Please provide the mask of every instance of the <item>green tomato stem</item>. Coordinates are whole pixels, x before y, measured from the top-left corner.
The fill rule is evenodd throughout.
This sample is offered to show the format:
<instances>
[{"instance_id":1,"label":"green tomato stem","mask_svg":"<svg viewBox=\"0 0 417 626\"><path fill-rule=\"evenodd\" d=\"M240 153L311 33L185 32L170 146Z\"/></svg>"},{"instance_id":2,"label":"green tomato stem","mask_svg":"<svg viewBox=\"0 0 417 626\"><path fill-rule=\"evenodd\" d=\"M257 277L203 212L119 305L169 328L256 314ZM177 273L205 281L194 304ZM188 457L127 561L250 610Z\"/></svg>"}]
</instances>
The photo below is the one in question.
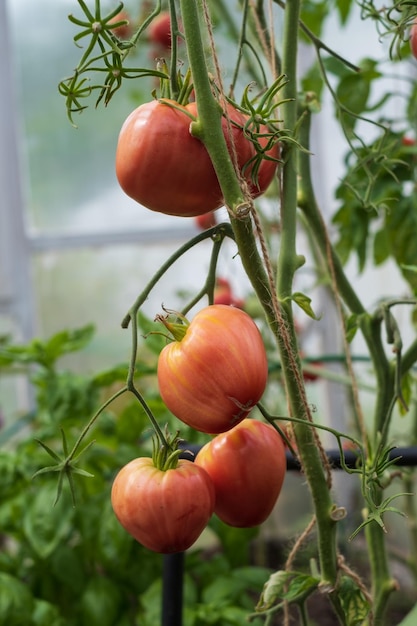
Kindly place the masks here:
<instances>
[{"instance_id":1,"label":"green tomato stem","mask_svg":"<svg viewBox=\"0 0 417 626\"><path fill-rule=\"evenodd\" d=\"M317 521L319 557L322 581L321 586L327 589L336 614L341 624L345 624L346 619L337 592L338 573L336 540L337 524L331 515L333 503L319 448L315 445L313 429L303 423L295 423L294 429L298 450L309 485L313 500ZM292 288L295 272L298 267L296 244L298 177L297 163L298 151L295 144L287 143L282 174L281 211L282 239L277 264L277 294L282 305L291 346L298 346L293 320L291 302ZM295 129L297 125L297 46L293 43L297 41L301 1L293 0L286 3L285 11L283 53L283 74L289 79L283 89L283 104L280 112L283 117L283 127L289 129ZM280 350L283 363L288 365L283 368L292 416L298 416L307 421L311 421L310 411L305 391L298 354L288 352L288 347L280 342Z\"/></svg>"},{"instance_id":2,"label":"green tomato stem","mask_svg":"<svg viewBox=\"0 0 417 626\"><path fill-rule=\"evenodd\" d=\"M222 110L212 93L201 34L198 3L187 0L181 0L181 11L186 41L187 50L193 81L199 119L191 124L191 133L203 142L210 156L222 189L227 207L234 213L239 213L241 207L247 204L242 192L233 164L230 158L221 124Z\"/></svg>"},{"instance_id":3,"label":"green tomato stem","mask_svg":"<svg viewBox=\"0 0 417 626\"><path fill-rule=\"evenodd\" d=\"M220 238L221 242L227 237L234 239L234 235L230 225L226 223L222 223L197 235L177 249L162 265L151 279L137 298L123 319L121 323L122 328L126 329L137 314L140 308L147 299L152 290L159 281L175 263L179 259L189 250L203 241L212 238L217 242ZM136 347L133 351L132 368L132 376L134 371L134 366L136 362Z\"/></svg>"},{"instance_id":4,"label":"green tomato stem","mask_svg":"<svg viewBox=\"0 0 417 626\"><path fill-rule=\"evenodd\" d=\"M169 0L169 8L171 28L171 53L170 72L170 76L171 98L175 100L177 99L180 90L178 82L178 73L177 64L178 60L177 55L177 41L178 23L176 13L175 0Z\"/></svg>"},{"instance_id":5,"label":"green tomato stem","mask_svg":"<svg viewBox=\"0 0 417 626\"><path fill-rule=\"evenodd\" d=\"M374 430L372 441L385 447L388 433L385 427L389 420L394 390L394 371L387 359L381 338L381 315L372 316L368 314L345 274L340 261L329 241L326 230L315 196L311 179L310 156L307 152L299 152L299 175L300 179L299 198L299 206L304 214L306 223L314 237L329 275L334 277L337 284L338 293L350 311L358 316L362 333L367 344L376 375L376 404L374 414ZM366 526L365 534L369 548L369 556L373 580L373 592L380 625L389 595L394 589L389 574L388 561L383 530L377 523L372 522ZM311 113L307 108L304 113L304 119L301 125L299 139L304 148L309 149L309 140ZM383 490L376 496L382 501ZM378 433L384 433L383 441ZM369 452L372 453L372 444Z\"/></svg>"},{"instance_id":6,"label":"green tomato stem","mask_svg":"<svg viewBox=\"0 0 417 626\"><path fill-rule=\"evenodd\" d=\"M253 231L252 221L249 216L245 217L240 214L240 210L247 205L229 154L221 126L221 110L212 93L201 37L199 14L200 9L198 3L181 0L181 11L186 41L188 56L195 90L198 112L198 121L192 124L192 131L205 145L212 161L225 199L225 203L229 210L232 228L243 266L264 309L269 322L274 333L278 334L278 328L275 317L269 304L272 297L267 275L261 258Z\"/></svg>"}]
</instances>

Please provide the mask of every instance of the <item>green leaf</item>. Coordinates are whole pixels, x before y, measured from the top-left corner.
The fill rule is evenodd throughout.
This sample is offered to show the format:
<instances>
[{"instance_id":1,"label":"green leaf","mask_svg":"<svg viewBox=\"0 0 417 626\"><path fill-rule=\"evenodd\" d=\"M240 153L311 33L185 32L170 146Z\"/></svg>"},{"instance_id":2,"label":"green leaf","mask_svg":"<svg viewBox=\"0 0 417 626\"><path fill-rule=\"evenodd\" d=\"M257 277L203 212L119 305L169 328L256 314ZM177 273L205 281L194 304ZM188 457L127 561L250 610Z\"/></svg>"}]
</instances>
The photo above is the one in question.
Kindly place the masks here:
<instances>
[{"instance_id":1,"label":"green leaf","mask_svg":"<svg viewBox=\"0 0 417 626\"><path fill-rule=\"evenodd\" d=\"M117 586L109 579L104 577L93 577L89 582L80 602L81 622L82 626L113 626L118 623L118 616L121 605L121 593Z\"/></svg>"},{"instance_id":2,"label":"green leaf","mask_svg":"<svg viewBox=\"0 0 417 626\"><path fill-rule=\"evenodd\" d=\"M204 603L218 606L223 603L234 604L245 590L245 582L240 580L234 576L233 572L226 575L218 577L208 586L203 591L202 599Z\"/></svg>"},{"instance_id":3,"label":"green leaf","mask_svg":"<svg viewBox=\"0 0 417 626\"><path fill-rule=\"evenodd\" d=\"M121 569L128 567L133 550L134 540L124 529L118 521L114 514L111 505L109 496L102 507L100 519L97 531L97 548L98 554L105 565L111 568L116 564Z\"/></svg>"},{"instance_id":4,"label":"green leaf","mask_svg":"<svg viewBox=\"0 0 417 626\"><path fill-rule=\"evenodd\" d=\"M42 600L35 600L35 604L33 612L31 626L65 626L65 621L60 615L58 608L52 604L46 601Z\"/></svg>"},{"instance_id":5,"label":"green leaf","mask_svg":"<svg viewBox=\"0 0 417 626\"><path fill-rule=\"evenodd\" d=\"M31 619L33 606L33 597L28 587L16 578L4 572L0 572L0 623L9 626L27 626L32 623Z\"/></svg>"},{"instance_id":6,"label":"green leaf","mask_svg":"<svg viewBox=\"0 0 417 626\"><path fill-rule=\"evenodd\" d=\"M336 90L336 94L340 104L350 112L354 114L353 116L348 113L342 113L344 122L349 129L353 130L357 121L356 115L360 115L367 110L372 81L379 78L381 75L377 69L377 64L374 60L368 59L363 59L360 64L360 72L350 73L342 78Z\"/></svg>"},{"instance_id":7,"label":"green leaf","mask_svg":"<svg viewBox=\"0 0 417 626\"><path fill-rule=\"evenodd\" d=\"M294 292L291 297L292 300L310 317L315 320L319 320L320 318L316 316L311 306L312 299L306 295L300 292Z\"/></svg>"},{"instance_id":8,"label":"green leaf","mask_svg":"<svg viewBox=\"0 0 417 626\"><path fill-rule=\"evenodd\" d=\"M312 92L320 99L324 84L323 78L319 67L317 63L314 63L302 77L302 88L304 92Z\"/></svg>"},{"instance_id":9,"label":"green leaf","mask_svg":"<svg viewBox=\"0 0 417 626\"><path fill-rule=\"evenodd\" d=\"M406 374L402 376L401 383L401 391L402 401L397 400L397 405L401 416L407 415L408 411L405 407L409 407L412 400L414 385L414 379L411 373L407 372Z\"/></svg>"},{"instance_id":10,"label":"green leaf","mask_svg":"<svg viewBox=\"0 0 417 626\"><path fill-rule=\"evenodd\" d=\"M59 501L53 506L54 501L56 497L56 487L55 483L47 483L37 488L31 499L28 498L28 506L24 513L23 524L23 529L27 540L34 551L41 558L47 558L58 546L63 541L67 539L71 531L74 514L74 510L69 501L67 494L63 494Z\"/></svg>"},{"instance_id":11,"label":"green leaf","mask_svg":"<svg viewBox=\"0 0 417 626\"><path fill-rule=\"evenodd\" d=\"M386 229L382 228L376 233L374 237L373 248L373 255L374 261L376 265L380 265L386 261L390 255L390 246L389 237Z\"/></svg>"},{"instance_id":12,"label":"green leaf","mask_svg":"<svg viewBox=\"0 0 417 626\"><path fill-rule=\"evenodd\" d=\"M302 602L316 589L320 581L319 579L304 573L279 570L271 575L264 587L256 609L258 611L264 611L279 603L285 599L289 602Z\"/></svg>"},{"instance_id":13,"label":"green leaf","mask_svg":"<svg viewBox=\"0 0 417 626\"><path fill-rule=\"evenodd\" d=\"M357 315L353 314L347 318L345 322L346 332L346 338L349 343L353 340L359 327L359 318Z\"/></svg>"},{"instance_id":14,"label":"green leaf","mask_svg":"<svg viewBox=\"0 0 417 626\"><path fill-rule=\"evenodd\" d=\"M265 610L273 606L280 601L284 592L285 586L290 577L290 573L285 571L280 570L273 573L265 584L259 601L257 607L256 607L258 611Z\"/></svg>"},{"instance_id":15,"label":"green leaf","mask_svg":"<svg viewBox=\"0 0 417 626\"><path fill-rule=\"evenodd\" d=\"M63 584L66 590L74 594L79 595L82 591L85 585L88 574L84 569L84 565L81 550L77 547L75 548L64 543L61 543L49 559L51 573L55 580Z\"/></svg>"},{"instance_id":16,"label":"green leaf","mask_svg":"<svg viewBox=\"0 0 417 626\"><path fill-rule=\"evenodd\" d=\"M97 374L92 378L94 385L101 388L110 386L117 382L125 382L127 378L128 366L127 364L120 364L110 369Z\"/></svg>"},{"instance_id":17,"label":"green leaf","mask_svg":"<svg viewBox=\"0 0 417 626\"><path fill-rule=\"evenodd\" d=\"M250 543L259 533L259 528L234 528L222 522L217 516L213 516L210 522L210 526L214 531L220 540L223 552L229 563L234 567L242 566L248 562L249 556L249 547Z\"/></svg>"},{"instance_id":18,"label":"green leaf","mask_svg":"<svg viewBox=\"0 0 417 626\"><path fill-rule=\"evenodd\" d=\"M338 11L340 18L342 24L345 24L349 16L350 12L353 2L353 0L336 0L336 8Z\"/></svg>"},{"instance_id":19,"label":"green leaf","mask_svg":"<svg viewBox=\"0 0 417 626\"><path fill-rule=\"evenodd\" d=\"M73 330L64 330L54 335L46 341L42 341L38 338L34 339L26 345L2 347L0 351L0 366L9 366L15 363L32 363L37 364L49 369L53 367L57 359L71 352L77 351L83 348L90 342L95 331L94 326L90 324L79 329Z\"/></svg>"},{"instance_id":20,"label":"green leaf","mask_svg":"<svg viewBox=\"0 0 417 626\"><path fill-rule=\"evenodd\" d=\"M414 266L417 255L417 213L415 208L416 204L416 196L402 197L392 210L386 214L385 223L391 247L391 253L401 270L404 278L409 284L415 293L417 292L417 273L408 269L409 266Z\"/></svg>"},{"instance_id":21,"label":"green leaf","mask_svg":"<svg viewBox=\"0 0 417 626\"><path fill-rule=\"evenodd\" d=\"M64 330L52 336L45 344L45 352L51 362L55 362L60 357L71 352L82 350L92 339L95 332L95 327L91 323L81 328L73 330Z\"/></svg>"},{"instance_id":22,"label":"green leaf","mask_svg":"<svg viewBox=\"0 0 417 626\"><path fill-rule=\"evenodd\" d=\"M325 18L328 13L330 3L326 0L323 0L315 2L306 2L302 3L301 18L308 27L316 36L320 36L324 24Z\"/></svg>"},{"instance_id":23,"label":"green leaf","mask_svg":"<svg viewBox=\"0 0 417 626\"><path fill-rule=\"evenodd\" d=\"M148 428L150 428L150 423L148 417L138 403L134 402L135 403L130 403L125 407L123 409L117 418L116 425L116 430L117 438L120 443L133 443L138 440L138 436Z\"/></svg>"},{"instance_id":24,"label":"green leaf","mask_svg":"<svg viewBox=\"0 0 417 626\"><path fill-rule=\"evenodd\" d=\"M288 588L284 595L285 599L289 602L297 602L304 601L317 587L320 581L312 576L304 573L295 573L292 578Z\"/></svg>"},{"instance_id":25,"label":"green leaf","mask_svg":"<svg viewBox=\"0 0 417 626\"><path fill-rule=\"evenodd\" d=\"M220 620L216 623L220 626L241 626L247 622L248 612L246 609L235 606L227 606L222 608L220 612ZM255 622L250 622L253 624Z\"/></svg>"},{"instance_id":26,"label":"green leaf","mask_svg":"<svg viewBox=\"0 0 417 626\"><path fill-rule=\"evenodd\" d=\"M362 591L358 587L351 577L343 576L340 585L340 600L345 614L346 626L361 626L369 613L370 609L370 604L364 596Z\"/></svg>"}]
</instances>

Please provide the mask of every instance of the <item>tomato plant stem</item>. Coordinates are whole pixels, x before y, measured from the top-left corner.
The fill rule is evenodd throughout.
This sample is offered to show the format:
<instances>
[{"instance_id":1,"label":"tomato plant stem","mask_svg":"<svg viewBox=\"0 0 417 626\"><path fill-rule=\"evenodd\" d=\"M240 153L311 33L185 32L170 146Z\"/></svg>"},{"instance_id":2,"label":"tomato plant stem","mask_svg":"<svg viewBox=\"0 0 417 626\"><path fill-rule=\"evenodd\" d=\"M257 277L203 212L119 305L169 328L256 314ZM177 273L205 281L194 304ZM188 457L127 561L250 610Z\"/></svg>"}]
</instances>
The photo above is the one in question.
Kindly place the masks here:
<instances>
[{"instance_id":1,"label":"tomato plant stem","mask_svg":"<svg viewBox=\"0 0 417 626\"><path fill-rule=\"evenodd\" d=\"M181 1L181 10L188 53L198 108L199 119L193 126L193 130L205 145L213 162L225 200L226 205L230 210L230 215L233 231L243 266L264 309L273 331L277 332L276 320L270 305L272 295L268 280L253 231L252 218L239 215L235 217L233 212L246 204L237 176L228 152L221 126L221 112L217 103L212 94L203 45L201 39L198 2Z\"/></svg>"},{"instance_id":2,"label":"tomato plant stem","mask_svg":"<svg viewBox=\"0 0 417 626\"><path fill-rule=\"evenodd\" d=\"M177 99L179 93L178 74L177 64L178 62L177 54L178 40L177 34L178 30L178 23L176 13L176 8L174 0L169 0L169 8L171 28L171 51L170 72L170 76L171 98L175 100Z\"/></svg>"},{"instance_id":3,"label":"tomato plant stem","mask_svg":"<svg viewBox=\"0 0 417 626\"><path fill-rule=\"evenodd\" d=\"M280 345L284 376L290 405L291 415L300 417L307 421L311 421L310 408L307 400L298 356L296 335L293 320L291 303L292 287L295 272L300 263L296 250L297 196L297 149L295 144L287 142L284 157L281 182L281 222L282 236L277 265L277 292L285 317L285 324L282 335L284 339ZM322 456L314 438L315 434L309 425L302 423L295 423L294 429L298 450L313 499L317 521L318 545L322 582L322 587L327 589L335 611L341 623L345 624L345 617L337 593L337 571L336 522L331 516L332 500ZM286 3L285 12L282 69L288 80L283 89L283 103L281 111L283 118L283 126L288 129L295 129L297 125L297 46L293 46L297 36L300 13L300 2L295 0Z\"/></svg>"},{"instance_id":4,"label":"tomato plant stem","mask_svg":"<svg viewBox=\"0 0 417 626\"><path fill-rule=\"evenodd\" d=\"M198 115L197 121L191 124L191 133L203 142L210 156L224 195L227 207L233 212L238 211L240 207L246 203L232 162L230 158L221 124L222 111L212 92L201 34L198 2L190 2L186 0L181 0L181 10L188 54L197 105Z\"/></svg>"},{"instance_id":5,"label":"tomato plant stem","mask_svg":"<svg viewBox=\"0 0 417 626\"><path fill-rule=\"evenodd\" d=\"M205 239L214 238L216 242L220 239L223 241L225 237L234 238L233 232L231 227L228 223L224 223L215 226L212 228L200 233L176 250L158 270L151 279L137 298L123 319L121 323L122 328L127 329L131 321L137 314L140 308L146 300L154 287L158 282L173 265L179 259L188 251ZM133 366L132 373L134 370L134 366L136 362L136 346L134 346L131 368Z\"/></svg>"},{"instance_id":6,"label":"tomato plant stem","mask_svg":"<svg viewBox=\"0 0 417 626\"><path fill-rule=\"evenodd\" d=\"M300 178L299 205L305 216L307 225L311 231L318 247L330 278L337 286L336 298L340 297L353 315L357 315L358 323L368 347L375 371L377 385L374 418L374 432L368 450L373 455L376 448L387 444L388 428L394 393L394 374L386 355L381 336L381 314L372 316L368 314L344 272L339 259L328 239L325 225L316 201L311 178L310 154L299 151L299 174ZM383 530L375 521L366 526L366 534L369 550L371 568L377 581L373 588L380 621L386 605L387 599L393 588L390 578ZM300 131L299 139L305 149L309 150L309 140L311 112L306 109ZM382 489L377 496L382 501ZM369 442L363 441L364 446Z\"/></svg>"},{"instance_id":7,"label":"tomato plant stem","mask_svg":"<svg viewBox=\"0 0 417 626\"><path fill-rule=\"evenodd\" d=\"M374 621L374 626L383 626L387 604L390 594L396 589L396 582L390 577L386 547L386 536L383 529L376 523L374 522L367 525L365 529L365 534L370 554L370 562L372 578L372 588ZM382 502L382 491L378 494L380 498Z\"/></svg>"}]
</instances>

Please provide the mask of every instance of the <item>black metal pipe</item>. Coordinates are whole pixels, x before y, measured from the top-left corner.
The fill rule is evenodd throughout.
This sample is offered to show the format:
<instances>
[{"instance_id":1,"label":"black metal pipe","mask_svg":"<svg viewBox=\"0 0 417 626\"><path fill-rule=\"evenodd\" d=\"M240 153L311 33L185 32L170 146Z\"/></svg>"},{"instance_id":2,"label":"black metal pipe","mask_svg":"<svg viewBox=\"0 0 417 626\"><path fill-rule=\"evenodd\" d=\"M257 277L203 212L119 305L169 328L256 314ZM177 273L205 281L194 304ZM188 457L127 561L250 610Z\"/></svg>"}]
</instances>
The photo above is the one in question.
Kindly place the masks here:
<instances>
[{"instance_id":1,"label":"black metal pipe","mask_svg":"<svg viewBox=\"0 0 417 626\"><path fill-rule=\"evenodd\" d=\"M184 561L185 556L183 552L164 555L163 560L162 603L162 626L182 626L183 600Z\"/></svg>"},{"instance_id":2,"label":"black metal pipe","mask_svg":"<svg viewBox=\"0 0 417 626\"><path fill-rule=\"evenodd\" d=\"M389 455L390 460L395 461L395 466L409 467L413 467L417 466L417 446L410 446L408 447L397 447L392 449ZM193 460L202 446L195 444L189 444L184 442L179 446L184 449L180 457ZM339 448L326 450L326 454L333 469L342 469L342 466ZM353 468L357 467L358 457L354 450L344 450L344 463L349 468ZM286 456L287 464L287 470L300 470L300 465L297 459L287 450Z\"/></svg>"}]
</instances>

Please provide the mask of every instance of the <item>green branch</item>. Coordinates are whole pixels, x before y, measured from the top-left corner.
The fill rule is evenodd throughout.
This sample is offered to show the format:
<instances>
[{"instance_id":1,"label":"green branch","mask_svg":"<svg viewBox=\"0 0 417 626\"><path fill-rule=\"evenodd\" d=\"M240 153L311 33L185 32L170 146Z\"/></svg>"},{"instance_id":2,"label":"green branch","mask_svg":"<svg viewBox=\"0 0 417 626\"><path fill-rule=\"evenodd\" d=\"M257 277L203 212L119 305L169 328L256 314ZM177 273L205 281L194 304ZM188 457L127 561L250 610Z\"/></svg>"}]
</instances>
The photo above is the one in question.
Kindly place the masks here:
<instances>
[{"instance_id":1,"label":"green branch","mask_svg":"<svg viewBox=\"0 0 417 626\"><path fill-rule=\"evenodd\" d=\"M307 422L311 421L309 405L307 400L298 356L292 349L297 343L293 320L291 304L292 287L295 273L300 263L296 250L296 242L298 179L297 160L298 149L295 144L287 143L282 174L281 209L281 223L282 235L277 267L277 293L283 309L288 330L290 346L281 344L280 349L282 360L286 366L283 368L292 416L301 418ZM298 450L313 499L317 519L318 547L323 588L327 587L335 611L341 624L345 623L344 614L337 595L337 570L336 523L331 514L333 504L321 455L314 438L313 430L304 423L295 423L294 429ZM295 0L286 4L285 11L283 53L283 74L289 79L284 87L282 111L284 128L294 130L297 126L297 94L298 90L297 77L297 47L293 42L298 40L298 29L300 14L300 2Z\"/></svg>"}]
</instances>

